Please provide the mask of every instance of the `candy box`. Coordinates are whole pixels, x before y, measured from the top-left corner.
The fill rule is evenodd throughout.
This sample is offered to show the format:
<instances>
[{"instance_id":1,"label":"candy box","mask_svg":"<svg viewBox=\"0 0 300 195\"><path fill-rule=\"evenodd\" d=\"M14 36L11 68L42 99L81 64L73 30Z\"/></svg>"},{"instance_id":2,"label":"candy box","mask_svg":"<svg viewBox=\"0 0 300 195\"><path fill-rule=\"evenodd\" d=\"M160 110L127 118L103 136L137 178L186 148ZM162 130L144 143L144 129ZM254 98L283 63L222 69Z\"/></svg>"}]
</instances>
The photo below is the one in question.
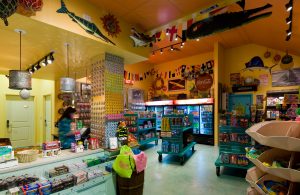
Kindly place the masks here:
<instances>
[{"instance_id":1,"label":"candy box","mask_svg":"<svg viewBox=\"0 0 300 195\"><path fill-rule=\"evenodd\" d=\"M61 148L61 144L60 141L50 141L52 142L47 142L43 143L43 150L49 150Z\"/></svg>"},{"instance_id":2,"label":"candy box","mask_svg":"<svg viewBox=\"0 0 300 195\"><path fill-rule=\"evenodd\" d=\"M83 183L87 181L87 173L84 171L79 171L73 174L73 175L76 185Z\"/></svg>"}]
</instances>

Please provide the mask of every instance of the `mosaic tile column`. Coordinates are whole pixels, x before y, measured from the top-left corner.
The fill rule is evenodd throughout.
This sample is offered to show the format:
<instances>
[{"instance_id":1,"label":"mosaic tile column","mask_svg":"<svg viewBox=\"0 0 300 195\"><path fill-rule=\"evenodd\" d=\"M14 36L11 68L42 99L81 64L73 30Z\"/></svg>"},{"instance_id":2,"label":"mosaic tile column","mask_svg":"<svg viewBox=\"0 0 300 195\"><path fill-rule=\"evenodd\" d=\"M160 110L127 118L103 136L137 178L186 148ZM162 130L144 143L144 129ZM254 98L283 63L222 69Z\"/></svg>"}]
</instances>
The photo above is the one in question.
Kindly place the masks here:
<instances>
[{"instance_id":1,"label":"mosaic tile column","mask_svg":"<svg viewBox=\"0 0 300 195\"><path fill-rule=\"evenodd\" d=\"M122 120L123 116L124 106L123 101L124 103L123 86L124 62L123 58L107 53L103 54L105 55L98 56L92 59L91 63L92 67L92 93L91 116L91 137L98 138L99 142L102 147L108 147L109 141L109 137L115 137L118 121Z\"/></svg>"}]
</instances>

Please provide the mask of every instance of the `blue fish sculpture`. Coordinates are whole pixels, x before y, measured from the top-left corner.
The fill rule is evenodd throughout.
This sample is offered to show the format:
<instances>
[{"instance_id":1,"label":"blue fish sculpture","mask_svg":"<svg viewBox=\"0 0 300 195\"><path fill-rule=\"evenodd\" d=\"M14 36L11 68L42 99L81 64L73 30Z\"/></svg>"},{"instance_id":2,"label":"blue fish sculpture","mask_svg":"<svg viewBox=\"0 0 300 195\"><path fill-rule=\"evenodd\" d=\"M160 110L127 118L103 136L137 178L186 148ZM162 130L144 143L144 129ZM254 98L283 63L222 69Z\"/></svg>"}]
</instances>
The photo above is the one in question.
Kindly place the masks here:
<instances>
[{"instance_id":1,"label":"blue fish sculpture","mask_svg":"<svg viewBox=\"0 0 300 195\"><path fill-rule=\"evenodd\" d=\"M99 38L104 41L112 44L115 45L115 43L113 42L101 33L97 26L95 24L88 21L76 15L72 12L69 11L66 6L63 0L61 0L61 8L57 10L57 13L63 13L67 14L70 18L80 26L88 33L98 38Z\"/></svg>"}]
</instances>

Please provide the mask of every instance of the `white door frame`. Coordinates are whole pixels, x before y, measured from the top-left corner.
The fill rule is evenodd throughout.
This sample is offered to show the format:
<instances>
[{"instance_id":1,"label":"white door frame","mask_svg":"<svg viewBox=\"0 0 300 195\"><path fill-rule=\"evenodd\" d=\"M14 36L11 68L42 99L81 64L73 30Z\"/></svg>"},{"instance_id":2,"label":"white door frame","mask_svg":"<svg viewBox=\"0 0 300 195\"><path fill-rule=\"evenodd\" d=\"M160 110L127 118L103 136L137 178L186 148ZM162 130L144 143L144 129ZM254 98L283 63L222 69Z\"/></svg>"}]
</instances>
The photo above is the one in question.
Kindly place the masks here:
<instances>
[{"instance_id":1,"label":"white door frame","mask_svg":"<svg viewBox=\"0 0 300 195\"><path fill-rule=\"evenodd\" d=\"M46 119L46 98L49 97L50 97L50 104L51 104L50 108L51 124L51 128L48 136L51 138L53 136L51 136L53 129L53 118L52 114L53 110L52 106L53 108L52 94L47 94L43 95L43 141L45 141L47 136L46 135L46 127L45 123Z\"/></svg>"},{"instance_id":2,"label":"white door frame","mask_svg":"<svg viewBox=\"0 0 300 195\"><path fill-rule=\"evenodd\" d=\"M29 96L33 99L33 103L34 107L33 112L34 112L33 115L33 142L34 142L33 144L35 145L37 140L36 139L36 131L37 125L36 121L37 109L37 104L36 100L37 102L35 95L34 95ZM4 114L4 118L2 119L4 119L3 123L5 124L5 137L10 138L10 136L6 125L7 121L7 117L8 117L6 110L7 112L7 101L9 96L18 97L19 97L19 95L8 93L3 95L5 95L5 102L4 106L5 106Z\"/></svg>"}]
</instances>

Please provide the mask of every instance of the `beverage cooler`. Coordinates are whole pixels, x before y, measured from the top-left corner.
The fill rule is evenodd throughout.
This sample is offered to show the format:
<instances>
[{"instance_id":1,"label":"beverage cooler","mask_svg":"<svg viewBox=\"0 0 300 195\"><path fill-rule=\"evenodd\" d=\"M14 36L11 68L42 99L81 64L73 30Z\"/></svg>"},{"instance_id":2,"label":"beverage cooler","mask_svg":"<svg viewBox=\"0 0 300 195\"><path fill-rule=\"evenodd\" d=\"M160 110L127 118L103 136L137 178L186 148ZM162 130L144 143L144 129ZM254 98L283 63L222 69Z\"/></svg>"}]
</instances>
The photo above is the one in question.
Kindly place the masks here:
<instances>
[{"instance_id":1,"label":"beverage cooler","mask_svg":"<svg viewBox=\"0 0 300 195\"><path fill-rule=\"evenodd\" d=\"M161 123L163 114L169 113L166 111L171 108L168 107L173 105L173 101L159 101L147 102L146 105L146 109L147 111L151 111L156 113L156 130L159 131L161 130Z\"/></svg>"},{"instance_id":2,"label":"beverage cooler","mask_svg":"<svg viewBox=\"0 0 300 195\"><path fill-rule=\"evenodd\" d=\"M194 138L197 143L203 144L214 145L214 117L213 113L214 109L213 98L204 98L202 99L196 99L178 100L158 101L146 102L146 106L147 110L156 112L157 118L157 130L160 130L161 120L162 114L180 113L185 114L191 114L194 116L193 121L193 132Z\"/></svg>"}]
</instances>

